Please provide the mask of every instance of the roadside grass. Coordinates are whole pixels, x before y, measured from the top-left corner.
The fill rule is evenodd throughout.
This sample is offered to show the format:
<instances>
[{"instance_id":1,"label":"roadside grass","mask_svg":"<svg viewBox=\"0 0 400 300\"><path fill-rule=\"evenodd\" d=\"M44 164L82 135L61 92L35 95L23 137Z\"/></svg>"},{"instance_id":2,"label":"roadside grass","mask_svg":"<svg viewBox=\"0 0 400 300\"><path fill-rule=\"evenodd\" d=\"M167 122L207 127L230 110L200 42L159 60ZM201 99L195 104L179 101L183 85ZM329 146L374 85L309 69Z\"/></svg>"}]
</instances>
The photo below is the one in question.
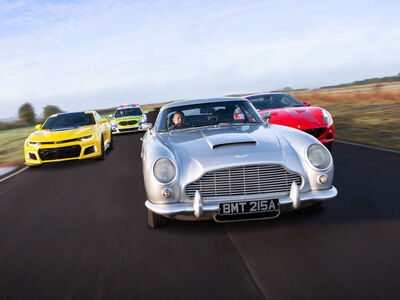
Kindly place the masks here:
<instances>
[{"instance_id":1,"label":"roadside grass","mask_svg":"<svg viewBox=\"0 0 400 300\"><path fill-rule=\"evenodd\" d=\"M383 147L400 150L400 90L382 90L378 88L367 92L363 91L343 93L338 93L314 91L295 93L291 93L297 98L302 101L310 101L312 106L319 106L328 110L334 119L337 139L358 142Z\"/></svg>"},{"instance_id":2,"label":"roadside grass","mask_svg":"<svg viewBox=\"0 0 400 300\"><path fill-rule=\"evenodd\" d=\"M13 129L8 129L0 130L0 165L4 163L15 163L24 161L24 142L27 137L31 133L35 130L33 126L24 127Z\"/></svg>"}]
</instances>

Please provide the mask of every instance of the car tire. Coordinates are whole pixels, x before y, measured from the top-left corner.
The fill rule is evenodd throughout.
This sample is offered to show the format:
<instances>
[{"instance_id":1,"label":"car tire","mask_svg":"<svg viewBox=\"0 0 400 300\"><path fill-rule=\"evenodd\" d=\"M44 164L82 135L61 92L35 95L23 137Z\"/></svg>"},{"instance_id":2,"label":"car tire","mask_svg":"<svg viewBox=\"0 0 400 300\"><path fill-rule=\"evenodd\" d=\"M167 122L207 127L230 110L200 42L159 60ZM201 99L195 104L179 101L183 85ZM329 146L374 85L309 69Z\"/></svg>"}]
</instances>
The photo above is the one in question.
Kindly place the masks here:
<instances>
[{"instance_id":1,"label":"car tire","mask_svg":"<svg viewBox=\"0 0 400 300\"><path fill-rule=\"evenodd\" d=\"M104 139L102 136L101 141L101 152L100 157L99 155L97 159L100 160L105 160L105 154L106 156L104 144Z\"/></svg>"},{"instance_id":2,"label":"car tire","mask_svg":"<svg viewBox=\"0 0 400 300\"><path fill-rule=\"evenodd\" d=\"M114 141L112 133L110 131L110 139L109 148L110 150L114 149Z\"/></svg>"},{"instance_id":3,"label":"car tire","mask_svg":"<svg viewBox=\"0 0 400 300\"><path fill-rule=\"evenodd\" d=\"M303 207L305 208L300 208L299 212L305 214L311 214L316 213L321 210L322 206L322 202L317 202L309 206Z\"/></svg>"},{"instance_id":4,"label":"car tire","mask_svg":"<svg viewBox=\"0 0 400 300\"><path fill-rule=\"evenodd\" d=\"M326 147L331 153L333 149L333 142L329 142L329 143L324 144L325 148Z\"/></svg>"},{"instance_id":5,"label":"car tire","mask_svg":"<svg viewBox=\"0 0 400 300\"><path fill-rule=\"evenodd\" d=\"M165 227L168 223L168 219L158 214L157 214L152 211L148 209L148 226L151 228Z\"/></svg>"},{"instance_id":6,"label":"car tire","mask_svg":"<svg viewBox=\"0 0 400 300\"><path fill-rule=\"evenodd\" d=\"M42 166L42 164L38 164L34 165L33 164L31 165L26 165L30 168L33 169L38 168Z\"/></svg>"}]
</instances>

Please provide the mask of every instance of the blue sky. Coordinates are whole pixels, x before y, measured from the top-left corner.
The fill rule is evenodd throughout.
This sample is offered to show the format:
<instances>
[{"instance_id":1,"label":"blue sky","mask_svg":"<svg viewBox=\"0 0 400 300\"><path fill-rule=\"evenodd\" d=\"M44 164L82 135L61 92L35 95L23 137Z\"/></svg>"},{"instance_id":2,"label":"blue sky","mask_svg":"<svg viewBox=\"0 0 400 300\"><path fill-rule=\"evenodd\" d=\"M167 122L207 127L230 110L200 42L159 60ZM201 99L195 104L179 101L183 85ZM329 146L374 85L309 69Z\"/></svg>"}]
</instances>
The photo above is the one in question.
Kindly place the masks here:
<instances>
[{"instance_id":1,"label":"blue sky","mask_svg":"<svg viewBox=\"0 0 400 300\"><path fill-rule=\"evenodd\" d=\"M101 1L0 1L0 118L15 117L19 106L30 101L39 115L46 104L54 104L66 111L106 108L129 102L151 103L187 98L220 96L236 93L269 91L289 86L296 88L312 88L380 76L394 75L400 72L400 1L266 1L182 1L123 1L119 0Z\"/></svg>"}]
</instances>

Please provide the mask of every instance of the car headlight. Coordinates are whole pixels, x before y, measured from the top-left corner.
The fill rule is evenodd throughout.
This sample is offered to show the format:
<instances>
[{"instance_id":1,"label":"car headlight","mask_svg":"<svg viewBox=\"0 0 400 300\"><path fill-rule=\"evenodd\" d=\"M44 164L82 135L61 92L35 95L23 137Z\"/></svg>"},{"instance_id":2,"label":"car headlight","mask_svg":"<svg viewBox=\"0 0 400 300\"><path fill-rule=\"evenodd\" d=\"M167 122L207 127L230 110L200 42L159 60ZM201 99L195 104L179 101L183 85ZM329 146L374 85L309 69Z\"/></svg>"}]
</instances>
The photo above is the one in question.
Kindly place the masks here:
<instances>
[{"instance_id":1,"label":"car headlight","mask_svg":"<svg viewBox=\"0 0 400 300\"><path fill-rule=\"evenodd\" d=\"M327 150L324 146L317 144L313 144L308 147L307 152L307 156L310 163L316 168L321 169L325 169L330 165L331 161L331 157Z\"/></svg>"},{"instance_id":2,"label":"car headlight","mask_svg":"<svg viewBox=\"0 0 400 300\"><path fill-rule=\"evenodd\" d=\"M87 141L93 139L94 135L89 135L87 136L82 137L81 136L80 141Z\"/></svg>"},{"instance_id":3,"label":"car headlight","mask_svg":"<svg viewBox=\"0 0 400 300\"><path fill-rule=\"evenodd\" d=\"M324 109L322 109L323 119L323 121L327 124L329 124L332 120L332 118L330 114Z\"/></svg>"},{"instance_id":4,"label":"car headlight","mask_svg":"<svg viewBox=\"0 0 400 300\"><path fill-rule=\"evenodd\" d=\"M28 141L29 146L37 146L42 144L40 142L32 141Z\"/></svg>"},{"instance_id":5,"label":"car headlight","mask_svg":"<svg viewBox=\"0 0 400 300\"><path fill-rule=\"evenodd\" d=\"M162 183L167 183L171 181L175 177L176 171L175 167L171 160L170 160L166 158L159 158L154 165L153 170L154 175L156 179Z\"/></svg>"}]
</instances>

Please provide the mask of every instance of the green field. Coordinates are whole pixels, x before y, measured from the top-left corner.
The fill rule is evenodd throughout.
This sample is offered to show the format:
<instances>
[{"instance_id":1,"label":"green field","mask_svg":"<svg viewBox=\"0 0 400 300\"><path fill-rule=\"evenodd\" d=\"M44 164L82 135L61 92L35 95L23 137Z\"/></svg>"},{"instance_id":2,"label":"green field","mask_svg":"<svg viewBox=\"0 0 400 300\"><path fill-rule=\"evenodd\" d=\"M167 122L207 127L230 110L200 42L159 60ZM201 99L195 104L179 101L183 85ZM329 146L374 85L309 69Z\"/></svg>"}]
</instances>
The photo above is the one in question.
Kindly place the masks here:
<instances>
[{"instance_id":1,"label":"green field","mask_svg":"<svg viewBox=\"0 0 400 300\"><path fill-rule=\"evenodd\" d=\"M0 165L4 163L9 163L24 162L24 142L28 135L35 130L33 126L28 126L30 127L25 127L13 129L0 130Z\"/></svg>"}]
</instances>

